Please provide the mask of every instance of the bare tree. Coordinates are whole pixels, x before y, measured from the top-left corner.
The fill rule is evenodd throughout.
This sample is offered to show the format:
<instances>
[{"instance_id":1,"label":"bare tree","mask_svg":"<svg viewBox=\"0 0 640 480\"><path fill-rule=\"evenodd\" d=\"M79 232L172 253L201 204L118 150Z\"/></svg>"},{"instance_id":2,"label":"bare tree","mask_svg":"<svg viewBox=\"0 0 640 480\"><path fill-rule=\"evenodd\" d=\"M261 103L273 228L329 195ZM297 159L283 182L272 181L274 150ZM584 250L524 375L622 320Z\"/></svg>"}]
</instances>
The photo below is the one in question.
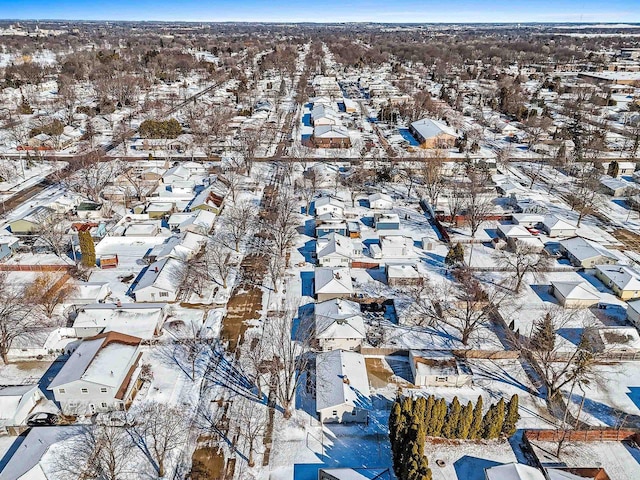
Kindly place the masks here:
<instances>
[{"instance_id":1,"label":"bare tree","mask_svg":"<svg viewBox=\"0 0 640 480\"><path fill-rule=\"evenodd\" d=\"M490 190L485 187L486 183L483 173L473 166L467 170L468 182L462 183L464 198L464 215L465 221L471 232L471 236L474 237L481 225L487 218L493 208L492 198L489 194Z\"/></svg>"},{"instance_id":2,"label":"bare tree","mask_svg":"<svg viewBox=\"0 0 640 480\"><path fill-rule=\"evenodd\" d=\"M71 297L77 290L75 285L66 282L59 286L58 283L62 278L49 272L43 272L36 277L25 289L25 297L31 299L44 316L48 317L52 317L56 307Z\"/></svg>"},{"instance_id":3,"label":"bare tree","mask_svg":"<svg viewBox=\"0 0 640 480\"><path fill-rule=\"evenodd\" d=\"M232 403L230 415L236 422L237 432L241 440L243 440L247 459L247 463L249 467L255 466L255 460L254 456L258 444L258 440L263 436L266 431L267 421L266 410L263 404L258 403L252 399L248 399L243 397L236 397Z\"/></svg>"},{"instance_id":4,"label":"bare tree","mask_svg":"<svg viewBox=\"0 0 640 480\"><path fill-rule=\"evenodd\" d=\"M228 286L227 281L234 267L233 254L232 250L228 248L227 243L219 235L211 238L205 248L204 258L210 278L220 284L225 290Z\"/></svg>"},{"instance_id":5,"label":"bare tree","mask_svg":"<svg viewBox=\"0 0 640 480\"><path fill-rule=\"evenodd\" d=\"M413 315L417 324L423 326L442 326L450 328L458 332L462 345L467 345L473 334L489 321L496 306L505 300L506 296L499 289L489 295L483 288L479 280L466 268L459 268L454 271L455 282L434 284L427 281L420 285L413 287L409 290L412 303Z\"/></svg>"},{"instance_id":6,"label":"bare tree","mask_svg":"<svg viewBox=\"0 0 640 480\"><path fill-rule=\"evenodd\" d=\"M574 325L581 320L575 317L582 315L581 311L577 310L571 311L559 308L554 308L543 315L535 323L530 337L522 341L528 354L536 365L543 383L547 391L547 397L550 401L559 394L561 389L575 381L584 381L593 375L595 366L601 362L601 356L593 347L589 339L590 325L582 318L582 331L578 343L568 348L567 342L556 342L556 331L569 324Z\"/></svg>"},{"instance_id":7,"label":"bare tree","mask_svg":"<svg viewBox=\"0 0 640 480\"><path fill-rule=\"evenodd\" d=\"M164 477L167 472L167 462L172 455L185 445L188 437L188 425L186 412L177 407L158 402L146 402L141 409L136 411L134 420L127 424L127 429L134 443L143 453L150 462L159 477Z\"/></svg>"},{"instance_id":8,"label":"bare tree","mask_svg":"<svg viewBox=\"0 0 640 480\"><path fill-rule=\"evenodd\" d=\"M421 162L417 171L417 174L421 183L421 189L429 200L430 205L435 209L440 195L443 191L445 187L445 179L443 174L444 158L436 150L432 157L425 157ZM426 149L421 151L428 152Z\"/></svg>"},{"instance_id":9,"label":"bare tree","mask_svg":"<svg viewBox=\"0 0 640 480\"><path fill-rule=\"evenodd\" d=\"M513 289L516 293L520 292L525 275L531 274L537 279L543 278L545 272L551 264L551 258L542 250L522 241L511 238L507 240L507 248L496 252L495 257L498 266L508 269L510 279L513 284Z\"/></svg>"},{"instance_id":10,"label":"bare tree","mask_svg":"<svg viewBox=\"0 0 640 480\"><path fill-rule=\"evenodd\" d=\"M176 321L176 325L167 327L167 329L174 339L161 346L159 351L164 359L170 363L179 367L182 372L190 379L195 382L196 378L201 375L206 371L211 351L211 339L202 333L201 326L193 322L186 324Z\"/></svg>"},{"instance_id":11,"label":"bare tree","mask_svg":"<svg viewBox=\"0 0 640 480\"><path fill-rule=\"evenodd\" d=\"M62 478L90 478L98 480L119 480L140 473L131 471L131 461L134 457L135 449L133 449L131 439L124 427L99 423L79 427L79 432L74 428L74 432L64 443L64 448L59 449L56 455L54 470L60 474Z\"/></svg>"},{"instance_id":12,"label":"bare tree","mask_svg":"<svg viewBox=\"0 0 640 480\"><path fill-rule=\"evenodd\" d=\"M236 252L239 251L240 243L248 231L254 217L255 207L250 201L241 201L225 208L224 213L220 218L221 222L220 228L224 235L217 237L222 240L229 238L231 244Z\"/></svg>"},{"instance_id":13,"label":"bare tree","mask_svg":"<svg viewBox=\"0 0 640 480\"><path fill-rule=\"evenodd\" d=\"M581 169L575 182L573 192L567 197L572 208L578 212L577 228L580 224L585 215L593 213L602 202L602 197L600 193L600 178L601 174L597 169L587 165Z\"/></svg>"},{"instance_id":14,"label":"bare tree","mask_svg":"<svg viewBox=\"0 0 640 480\"><path fill-rule=\"evenodd\" d=\"M296 201L292 196L283 190L278 190L273 197L270 205L263 219L261 226L264 231L268 233L269 244L272 254L281 258L286 258L285 266L288 266L287 250L293 243L297 234L297 228L300 222L299 215L295 209Z\"/></svg>"},{"instance_id":15,"label":"bare tree","mask_svg":"<svg viewBox=\"0 0 640 480\"><path fill-rule=\"evenodd\" d=\"M273 369L271 375L275 376L276 396L283 409L283 416L287 418L291 417L296 393L298 387L308 373L310 344L312 337L312 330L309 319L301 319L292 340L293 327L296 311L291 309L282 309L276 313L272 319L265 327L265 333L270 339L271 352L273 359Z\"/></svg>"},{"instance_id":16,"label":"bare tree","mask_svg":"<svg viewBox=\"0 0 640 480\"><path fill-rule=\"evenodd\" d=\"M37 304L39 293L34 296L28 295L24 288L10 283L6 272L0 272L0 357L4 363L8 364L8 353L16 339L34 337L41 333L42 329L55 324L53 322L40 314Z\"/></svg>"},{"instance_id":17,"label":"bare tree","mask_svg":"<svg viewBox=\"0 0 640 480\"><path fill-rule=\"evenodd\" d=\"M37 211L34 216L34 226L32 230L32 234L37 236L38 240L52 251L58 257L63 258L70 244L70 237L68 233L69 225L65 220L63 216L46 207Z\"/></svg>"}]
</instances>

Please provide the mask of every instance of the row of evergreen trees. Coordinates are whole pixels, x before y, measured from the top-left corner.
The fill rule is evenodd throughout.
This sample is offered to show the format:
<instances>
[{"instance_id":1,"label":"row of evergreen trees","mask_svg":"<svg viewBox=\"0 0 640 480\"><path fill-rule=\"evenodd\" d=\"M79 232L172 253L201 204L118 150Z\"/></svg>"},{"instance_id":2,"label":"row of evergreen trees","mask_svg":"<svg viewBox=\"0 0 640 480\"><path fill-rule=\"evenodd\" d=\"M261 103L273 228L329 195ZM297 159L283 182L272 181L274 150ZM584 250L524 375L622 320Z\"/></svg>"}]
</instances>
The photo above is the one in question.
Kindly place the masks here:
<instances>
[{"instance_id":1,"label":"row of evergreen trees","mask_svg":"<svg viewBox=\"0 0 640 480\"><path fill-rule=\"evenodd\" d=\"M433 396L426 398L399 397L394 403L389 420L389 432L393 459L394 469L399 480L431 480L431 473L424 451L425 441L428 436L441 437L453 439L494 439L503 435L510 436L515 433L518 419L518 396L514 394L508 402L501 399L483 414L483 400L480 396L475 405L470 401L463 407L456 396L449 406L443 398L437 399Z\"/></svg>"}]
</instances>

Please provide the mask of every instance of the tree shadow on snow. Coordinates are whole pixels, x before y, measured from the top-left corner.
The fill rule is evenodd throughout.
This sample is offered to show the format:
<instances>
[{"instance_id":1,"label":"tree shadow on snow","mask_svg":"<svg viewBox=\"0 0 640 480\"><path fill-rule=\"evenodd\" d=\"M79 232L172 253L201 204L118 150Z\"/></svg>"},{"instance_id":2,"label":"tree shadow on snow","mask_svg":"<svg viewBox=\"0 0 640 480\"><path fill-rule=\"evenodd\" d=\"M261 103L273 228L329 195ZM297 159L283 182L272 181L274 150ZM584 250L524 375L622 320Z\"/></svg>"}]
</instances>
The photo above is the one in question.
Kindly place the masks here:
<instances>
[{"instance_id":1,"label":"tree shadow on snow","mask_svg":"<svg viewBox=\"0 0 640 480\"><path fill-rule=\"evenodd\" d=\"M454 464L455 471L458 479L471 480L485 480L485 469L501 465L501 463L486 459L465 455L456 461Z\"/></svg>"}]
</instances>

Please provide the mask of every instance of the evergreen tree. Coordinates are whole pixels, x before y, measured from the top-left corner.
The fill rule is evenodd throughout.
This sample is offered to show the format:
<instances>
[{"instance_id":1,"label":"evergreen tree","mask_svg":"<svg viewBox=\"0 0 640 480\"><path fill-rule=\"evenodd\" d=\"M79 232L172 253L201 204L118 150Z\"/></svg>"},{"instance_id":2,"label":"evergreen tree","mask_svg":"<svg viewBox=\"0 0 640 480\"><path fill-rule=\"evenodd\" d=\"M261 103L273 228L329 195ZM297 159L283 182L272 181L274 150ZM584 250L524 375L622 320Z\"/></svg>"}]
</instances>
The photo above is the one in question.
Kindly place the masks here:
<instances>
[{"instance_id":1,"label":"evergreen tree","mask_svg":"<svg viewBox=\"0 0 640 480\"><path fill-rule=\"evenodd\" d=\"M436 402L434 406L434 412L432 416L432 420L431 424L430 435L435 436L441 436L447 412L447 405L444 399L440 398Z\"/></svg>"},{"instance_id":2,"label":"evergreen tree","mask_svg":"<svg viewBox=\"0 0 640 480\"><path fill-rule=\"evenodd\" d=\"M427 433L429 430L429 425L431 424L434 405L435 405L435 397L431 394L426 401L425 412L423 422L426 428Z\"/></svg>"},{"instance_id":3,"label":"evergreen tree","mask_svg":"<svg viewBox=\"0 0 640 480\"><path fill-rule=\"evenodd\" d=\"M531 345L534 350L548 352L553 350L555 346L555 330L552 318L550 313L546 313L543 317L535 322L534 329L531 339Z\"/></svg>"},{"instance_id":4,"label":"evergreen tree","mask_svg":"<svg viewBox=\"0 0 640 480\"><path fill-rule=\"evenodd\" d=\"M610 176L615 178L618 177L619 171L619 165L617 161L613 160L613 161L609 163L607 174Z\"/></svg>"},{"instance_id":5,"label":"evergreen tree","mask_svg":"<svg viewBox=\"0 0 640 480\"><path fill-rule=\"evenodd\" d=\"M483 401L481 396L479 396L474 408L472 421L469 433L469 439L477 439L481 437L482 430L483 424Z\"/></svg>"},{"instance_id":6,"label":"evergreen tree","mask_svg":"<svg viewBox=\"0 0 640 480\"><path fill-rule=\"evenodd\" d=\"M455 438L458 426L460 419L461 410L461 406L456 395L449 407L445 422L443 426L442 432L442 436L446 438Z\"/></svg>"},{"instance_id":7,"label":"evergreen tree","mask_svg":"<svg viewBox=\"0 0 640 480\"><path fill-rule=\"evenodd\" d=\"M505 435L509 436L513 435L516 431L516 424L520 417L518 410L519 399L517 394L514 394L509 401L507 405L505 419L503 426L502 431Z\"/></svg>"},{"instance_id":8,"label":"evergreen tree","mask_svg":"<svg viewBox=\"0 0 640 480\"><path fill-rule=\"evenodd\" d=\"M80 231L78 235L79 235L79 241L82 258L82 263L84 266L91 267L95 266L96 262L96 258L95 247L93 240L89 231Z\"/></svg>"},{"instance_id":9,"label":"evergreen tree","mask_svg":"<svg viewBox=\"0 0 640 480\"><path fill-rule=\"evenodd\" d=\"M460 419L456 433L456 438L463 439L468 439L469 437L472 421L473 423L473 404L470 400L462 410L460 415Z\"/></svg>"},{"instance_id":10,"label":"evergreen tree","mask_svg":"<svg viewBox=\"0 0 640 480\"><path fill-rule=\"evenodd\" d=\"M486 439L493 438L492 436L495 423L496 423L496 410L495 405L491 405L486 413L483 418L482 423L482 427L481 431L480 438Z\"/></svg>"},{"instance_id":11,"label":"evergreen tree","mask_svg":"<svg viewBox=\"0 0 640 480\"><path fill-rule=\"evenodd\" d=\"M464 247L459 243L457 243L450 248L445 259L445 265L452 266L460 264L464 262Z\"/></svg>"},{"instance_id":12,"label":"evergreen tree","mask_svg":"<svg viewBox=\"0 0 640 480\"><path fill-rule=\"evenodd\" d=\"M505 403L504 398L501 398L496 405L496 416L495 425L492 430L493 436L492 438L498 438L502 432L505 420L505 415L506 407Z\"/></svg>"}]
</instances>

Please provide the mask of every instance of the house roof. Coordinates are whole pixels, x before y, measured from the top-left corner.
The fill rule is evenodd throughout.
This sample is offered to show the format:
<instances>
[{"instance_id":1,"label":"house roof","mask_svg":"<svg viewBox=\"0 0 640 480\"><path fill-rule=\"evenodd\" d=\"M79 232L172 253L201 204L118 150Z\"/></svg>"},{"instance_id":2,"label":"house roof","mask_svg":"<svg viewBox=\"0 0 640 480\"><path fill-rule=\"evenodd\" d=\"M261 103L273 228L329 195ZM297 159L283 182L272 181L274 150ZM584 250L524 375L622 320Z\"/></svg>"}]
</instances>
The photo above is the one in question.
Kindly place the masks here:
<instances>
[{"instance_id":1,"label":"house roof","mask_svg":"<svg viewBox=\"0 0 640 480\"><path fill-rule=\"evenodd\" d=\"M351 258L353 256L355 244L360 242L355 242L351 239L342 235L333 232L326 236L316 241L317 258L323 258L328 256L335 255Z\"/></svg>"},{"instance_id":2,"label":"house roof","mask_svg":"<svg viewBox=\"0 0 640 480\"><path fill-rule=\"evenodd\" d=\"M331 469L322 469L320 470L327 473L338 480L391 480L392 477L389 468L335 468Z\"/></svg>"},{"instance_id":3,"label":"house roof","mask_svg":"<svg viewBox=\"0 0 640 480\"><path fill-rule=\"evenodd\" d=\"M353 291L353 287L350 269L346 268L315 268L315 294L351 294Z\"/></svg>"},{"instance_id":4,"label":"house roof","mask_svg":"<svg viewBox=\"0 0 640 480\"><path fill-rule=\"evenodd\" d=\"M640 290L640 274L634 270L626 266L612 265L597 265L594 267L606 277L612 281L616 286L622 290L631 290L636 291Z\"/></svg>"},{"instance_id":5,"label":"house roof","mask_svg":"<svg viewBox=\"0 0 640 480\"><path fill-rule=\"evenodd\" d=\"M137 354L141 339L133 336L115 332L109 332L85 339L68 359L50 384L48 390L80 380L115 387L120 386L128 373L132 357Z\"/></svg>"},{"instance_id":6,"label":"house roof","mask_svg":"<svg viewBox=\"0 0 640 480\"><path fill-rule=\"evenodd\" d=\"M416 268L412 265L401 264L399 265L387 265L387 278L420 278L420 275Z\"/></svg>"},{"instance_id":7,"label":"house roof","mask_svg":"<svg viewBox=\"0 0 640 480\"><path fill-rule=\"evenodd\" d=\"M321 353L316 356L316 407L317 411L346 404L363 409L371 409L370 391L364 357L358 353L339 350Z\"/></svg>"},{"instance_id":8,"label":"house roof","mask_svg":"<svg viewBox=\"0 0 640 480\"><path fill-rule=\"evenodd\" d=\"M347 128L341 125L322 125L314 128L313 136L319 138L349 138L349 136Z\"/></svg>"},{"instance_id":9,"label":"house roof","mask_svg":"<svg viewBox=\"0 0 640 480\"><path fill-rule=\"evenodd\" d=\"M5 421L13 419L21 408L24 402L34 391L39 390L39 386L36 384L29 384L29 385L7 386L9 387L0 388L0 425L5 424Z\"/></svg>"},{"instance_id":10,"label":"house roof","mask_svg":"<svg viewBox=\"0 0 640 480\"><path fill-rule=\"evenodd\" d=\"M511 463L485 469L487 480L546 480L542 472L535 468L527 465L515 463Z\"/></svg>"},{"instance_id":11,"label":"house roof","mask_svg":"<svg viewBox=\"0 0 640 480\"><path fill-rule=\"evenodd\" d=\"M452 128L438 121L427 118L423 118L412 123L411 125L424 139L428 139L443 135L449 135L457 138L457 132Z\"/></svg>"},{"instance_id":12,"label":"house roof","mask_svg":"<svg viewBox=\"0 0 640 480\"><path fill-rule=\"evenodd\" d=\"M568 281L564 282L560 281L552 281L551 284L555 290L556 290L565 298L569 300L600 300L600 295L589 283L582 281Z\"/></svg>"},{"instance_id":13,"label":"house roof","mask_svg":"<svg viewBox=\"0 0 640 480\"><path fill-rule=\"evenodd\" d=\"M514 238L523 237L527 238L528 237L532 237L532 234L525 228L520 225L505 224L501 224L496 227L505 237L510 237Z\"/></svg>"},{"instance_id":14,"label":"house roof","mask_svg":"<svg viewBox=\"0 0 640 480\"><path fill-rule=\"evenodd\" d=\"M629 185L628 183L622 180L617 178L613 178L609 176L601 176L600 183L606 187L614 191L619 189L628 187Z\"/></svg>"},{"instance_id":15,"label":"house roof","mask_svg":"<svg viewBox=\"0 0 640 480\"><path fill-rule=\"evenodd\" d=\"M73 324L73 328L98 328L102 327L104 332L123 332L144 339L153 339L156 330L164 317L164 303L125 304L119 305L103 303L86 305L80 309Z\"/></svg>"},{"instance_id":16,"label":"house roof","mask_svg":"<svg viewBox=\"0 0 640 480\"><path fill-rule=\"evenodd\" d=\"M314 200L314 206L317 210L317 208L330 205L344 210L345 206L344 202L336 197L328 196L324 196L318 198Z\"/></svg>"},{"instance_id":17,"label":"house roof","mask_svg":"<svg viewBox=\"0 0 640 480\"><path fill-rule=\"evenodd\" d=\"M555 215L548 215L544 217L542 224L550 230L557 229L568 230L570 229L575 230L576 228L575 226L569 223L565 220L560 218Z\"/></svg>"},{"instance_id":18,"label":"house roof","mask_svg":"<svg viewBox=\"0 0 640 480\"><path fill-rule=\"evenodd\" d=\"M575 237L558 242L562 247L573 256L580 261L583 261L598 257L602 257L617 260L617 257L610 251L596 243L581 237Z\"/></svg>"},{"instance_id":19,"label":"house roof","mask_svg":"<svg viewBox=\"0 0 640 480\"><path fill-rule=\"evenodd\" d=\"M370 203L376 201L384 201L393 204L393 200L391 196L385 193L376 193L369 195L368 200Z\"/></svg>"},{"instance_id":20,"label":"house roof","mask_svg":"<svg viewBox=\"0 0 640 480\"><path fill-rule=\"evenodd\" d=\"M15 451L0 473L0 480L15 480L21 478L39 464L41 460L48 450L54 445L71 437L80 433L80 427L72 426L51 426L47 427L32 427L24 437L17 437Z\"/></svg>"},{"instance_id":21,"label":"house roof","mask_svg":"<svg viewBox=\"0 0 640 480\"><path fill-rule=\"evenodd\" d=\"M151 264L142 276L133 291L134 293L148 287L153 287L170 292L176 292L179 288L180 279L182 274L182 262L174 258L166 257Z\"/></svg>"}]
</instances>

